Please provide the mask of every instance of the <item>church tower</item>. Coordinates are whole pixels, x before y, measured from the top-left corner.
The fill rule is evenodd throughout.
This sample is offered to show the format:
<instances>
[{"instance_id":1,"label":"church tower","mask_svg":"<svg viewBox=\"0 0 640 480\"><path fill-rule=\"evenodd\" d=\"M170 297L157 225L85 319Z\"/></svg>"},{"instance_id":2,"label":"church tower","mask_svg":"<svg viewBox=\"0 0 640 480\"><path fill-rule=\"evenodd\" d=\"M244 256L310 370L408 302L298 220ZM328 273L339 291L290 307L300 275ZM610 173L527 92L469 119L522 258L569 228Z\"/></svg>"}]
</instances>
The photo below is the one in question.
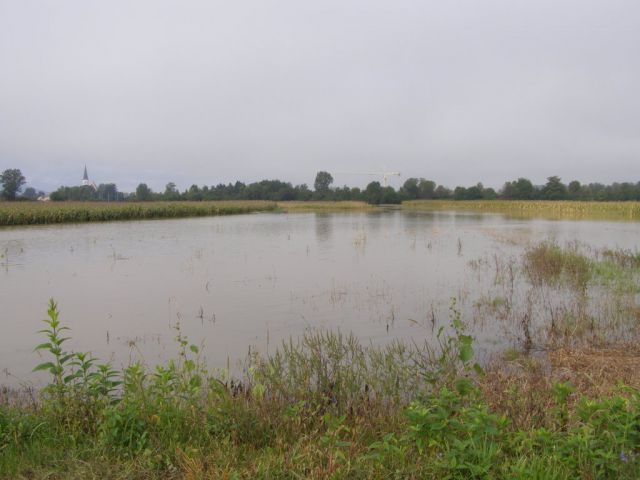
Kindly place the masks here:
<instances>
[{"instance_id":1,"label":"church tower","mask_svg":"<svg viewBox=\"0 0 640 480\"><path fill-rule=\"evenodd\" d=\"M90 184L88 176L86 164L84 168L84 173L82 183L83 186L89 186Z\"/></svg>"}]
</instances>

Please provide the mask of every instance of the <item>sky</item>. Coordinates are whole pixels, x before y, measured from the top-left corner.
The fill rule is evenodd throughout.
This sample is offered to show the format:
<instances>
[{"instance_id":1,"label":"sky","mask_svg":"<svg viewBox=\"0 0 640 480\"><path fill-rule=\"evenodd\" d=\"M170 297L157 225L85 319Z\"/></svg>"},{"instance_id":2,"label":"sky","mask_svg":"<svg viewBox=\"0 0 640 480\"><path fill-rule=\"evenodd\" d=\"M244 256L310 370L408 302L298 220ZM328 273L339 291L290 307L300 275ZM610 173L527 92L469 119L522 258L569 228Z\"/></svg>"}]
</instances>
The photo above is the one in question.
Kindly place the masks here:
<instances>
[{"instance_id":1,"label":"sky","mask_svg":"<svg viewBox=\"0 0 640 480\"><path fill-rule=\"evenodd\" d=\"M332 172L336 183L362 186L381 177L350 174L398 171L391 184L398 186L409 177L425 177L451 187L479 183L496 188L522 175L541 185L551 175L588 182L640 181L640 3L636 0L312 0L0 0L0 169L20 168L30 185L46 190L80 183L85 163L93 182L115 182L121 191L132 191L140 181L159 191L171 180L181 187L276 178L312 186L317 170Z\"/></svg>"}]
</instances>

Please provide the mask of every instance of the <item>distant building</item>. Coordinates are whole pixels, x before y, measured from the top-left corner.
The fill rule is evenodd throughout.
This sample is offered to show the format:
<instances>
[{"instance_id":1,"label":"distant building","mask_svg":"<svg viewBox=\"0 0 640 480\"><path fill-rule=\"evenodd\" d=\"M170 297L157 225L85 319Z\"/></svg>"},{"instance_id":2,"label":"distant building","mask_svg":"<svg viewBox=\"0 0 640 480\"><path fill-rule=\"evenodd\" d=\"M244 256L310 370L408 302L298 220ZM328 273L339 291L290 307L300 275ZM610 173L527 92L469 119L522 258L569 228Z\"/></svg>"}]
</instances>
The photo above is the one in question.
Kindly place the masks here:
<instances>
[{"instance_id":1,"label":"distant building","mask_svg":"<svg viewBox=\"0 0 640 480\"><path fill-rule=\"evenodd\" d=\"M90 184L86 165L85 165L84 169L84 173L82 183L83 186L87 186Z\"/></svg>"},{"instance_id":2,"label":"distant building","mask_svg":"<svg viewBox=\"0 0 640 480\"><path fill-rule=\"evenodd\" d=\"M95 190L97 190L97 187L95 183L89 180L87 169L86 165L85 164L84 171L82 182L82 186L90 186Z\"/></svg>"}]
</instances>

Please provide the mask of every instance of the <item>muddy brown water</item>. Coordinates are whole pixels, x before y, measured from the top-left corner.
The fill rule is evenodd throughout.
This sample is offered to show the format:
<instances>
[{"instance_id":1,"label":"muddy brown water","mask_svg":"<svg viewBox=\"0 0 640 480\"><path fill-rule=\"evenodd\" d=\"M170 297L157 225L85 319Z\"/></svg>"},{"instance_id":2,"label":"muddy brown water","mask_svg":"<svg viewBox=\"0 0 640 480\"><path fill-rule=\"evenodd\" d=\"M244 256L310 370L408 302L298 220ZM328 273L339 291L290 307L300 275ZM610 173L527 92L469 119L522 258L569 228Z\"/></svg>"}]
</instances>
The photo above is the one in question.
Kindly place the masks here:
<instances>
[{"instance_id":1,"label":"muddy brown water","mask_svg":"<svg viewBox=\"0 0 640 480\"><path fill-rule=\"evenodd\" d=\"M577 240L596 247L639 248L640 223L576 221L518 220L494 214L482 215L458 212L415 212L391 211L336 213L256 214L207 218L30 227L0 229L0 384L42 383L44 377L30 372L41 360L32 348L43 340L35 331L41 328L49 297L57 299L63 323L71 328L67 349L89 351L102 359L111 359L118 367L140 357L150 365L176 355L176 323L192 343L204 345L206 360L213 368L239 364L251 348L263 354L273 351L283 339L299 336L309 329L325 328L355 333L363 342L378 344L395 339L432 342L436 326L448 323L451 298L456 297L465 317L473 315L470 305L487 290L489 280L469 266L477 258L517 258L528 244L551 238L561 242ZM481 350L504 348L514 341L486 322L473 328Z\"/></svg>"}]
</instances>

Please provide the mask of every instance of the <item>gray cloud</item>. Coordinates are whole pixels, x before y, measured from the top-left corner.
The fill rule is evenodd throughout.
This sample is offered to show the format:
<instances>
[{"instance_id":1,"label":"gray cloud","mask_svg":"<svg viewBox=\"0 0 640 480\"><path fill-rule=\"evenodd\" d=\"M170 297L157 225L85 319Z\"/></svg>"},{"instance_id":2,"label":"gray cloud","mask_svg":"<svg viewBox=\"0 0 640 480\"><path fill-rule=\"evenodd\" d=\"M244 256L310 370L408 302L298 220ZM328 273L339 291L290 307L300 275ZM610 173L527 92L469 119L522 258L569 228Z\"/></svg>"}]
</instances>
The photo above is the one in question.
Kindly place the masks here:
<instances>
[{"instance_id":1,"label":"gray cloud","mask_svg":"<svg viewBox=\"0 0 640 480\"><path fill-rule=\"evenodd\" d=\"M316 171L375 171L385 168L402 171L403 176L424 176L452 186L480 181L493 187L522 174L541 184L551 174L584 181L639 180L640 151L640 54L640 4L635 1L427 1L329 0L314 2L264 0L235 2L180 0L99 1L95 0L0 0L0 168L20 167L33 185L51 188L79 181L85 162L96 181L115 181L124 191L144 180L157 190L172 179L180 186L269 178L312 183ZM371 178L340 176L339 183L364 183Z\"/></svg>"}]
</instances>

